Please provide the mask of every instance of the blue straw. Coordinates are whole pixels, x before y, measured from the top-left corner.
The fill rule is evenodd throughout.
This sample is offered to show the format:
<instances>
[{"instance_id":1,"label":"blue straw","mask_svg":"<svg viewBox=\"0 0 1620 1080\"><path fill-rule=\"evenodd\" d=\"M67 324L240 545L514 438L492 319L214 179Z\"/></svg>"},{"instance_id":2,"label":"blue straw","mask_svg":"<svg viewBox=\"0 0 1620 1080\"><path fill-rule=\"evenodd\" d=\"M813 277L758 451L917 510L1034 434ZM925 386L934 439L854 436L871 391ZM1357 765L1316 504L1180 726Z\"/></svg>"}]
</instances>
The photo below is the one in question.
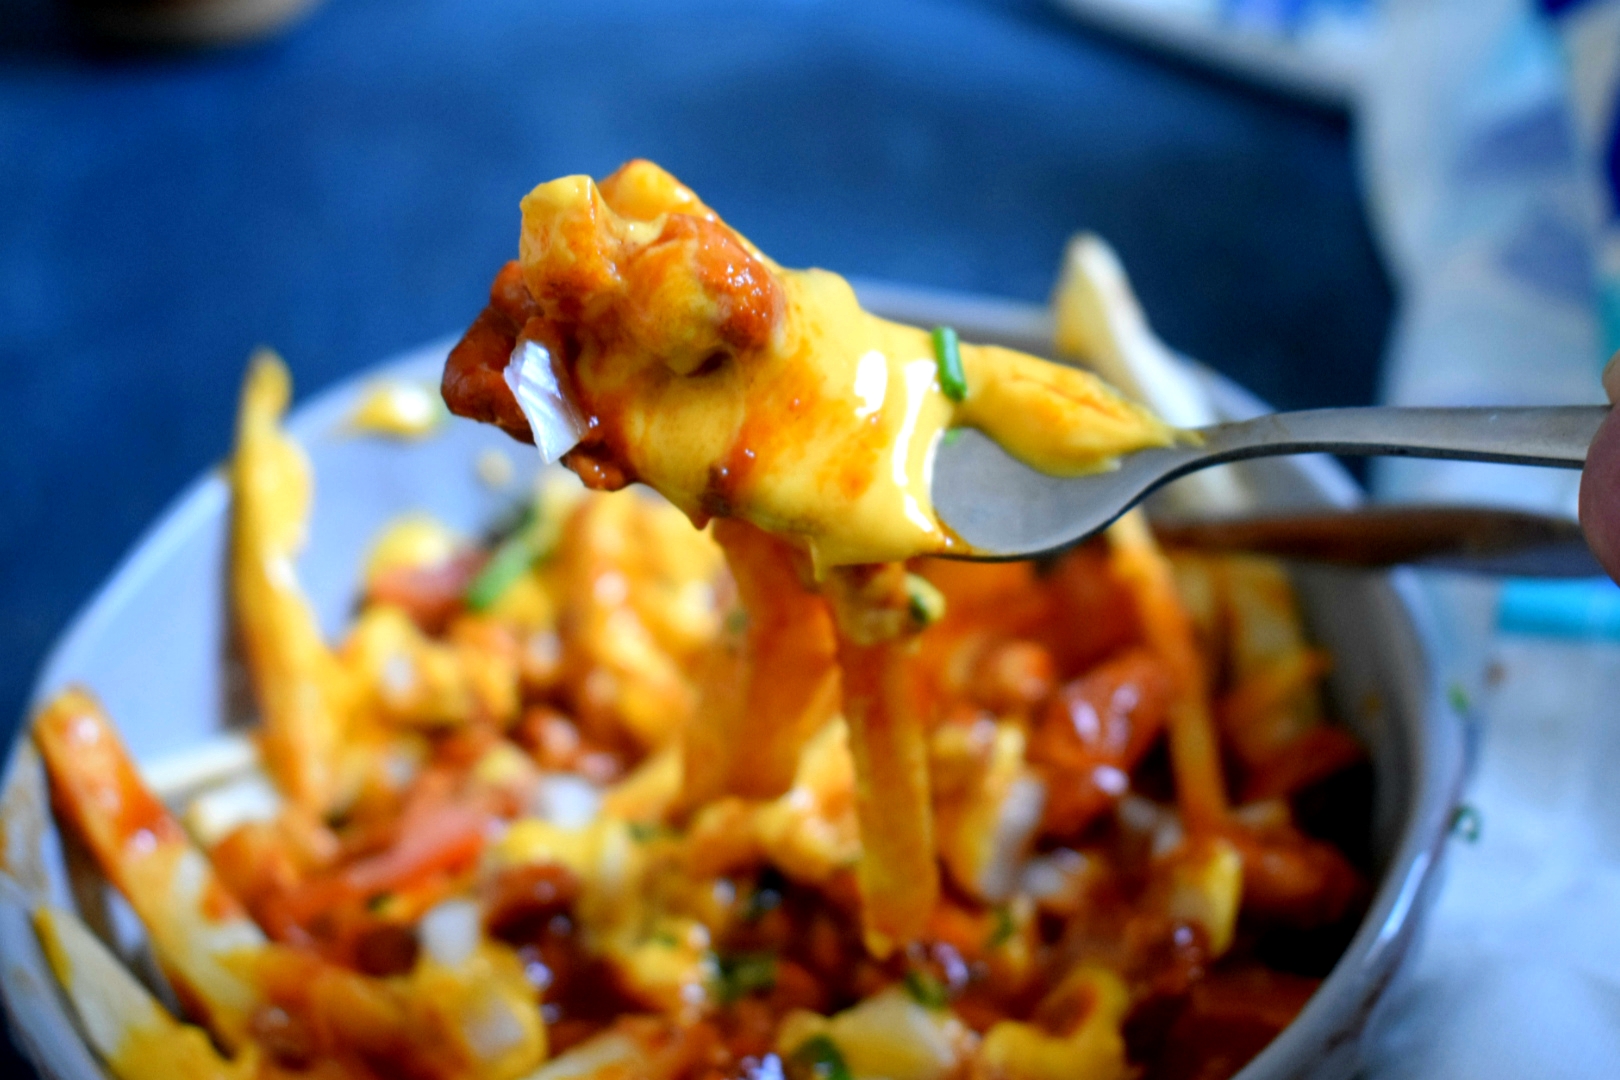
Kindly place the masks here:
<instances>
[{"instance_id":1,"label":"blue straw","mask_svg":"<svg viewBox=\"0 0 1620 1080\"><path fill-rule=\"evenodd\" d=\"M1567 638L1620 640L1620 586L1605 578L1554 581L1516 578L1505 581L1501 591L1498 610L1498 626L1501 632Z\"/></svg>"}]
</instances>

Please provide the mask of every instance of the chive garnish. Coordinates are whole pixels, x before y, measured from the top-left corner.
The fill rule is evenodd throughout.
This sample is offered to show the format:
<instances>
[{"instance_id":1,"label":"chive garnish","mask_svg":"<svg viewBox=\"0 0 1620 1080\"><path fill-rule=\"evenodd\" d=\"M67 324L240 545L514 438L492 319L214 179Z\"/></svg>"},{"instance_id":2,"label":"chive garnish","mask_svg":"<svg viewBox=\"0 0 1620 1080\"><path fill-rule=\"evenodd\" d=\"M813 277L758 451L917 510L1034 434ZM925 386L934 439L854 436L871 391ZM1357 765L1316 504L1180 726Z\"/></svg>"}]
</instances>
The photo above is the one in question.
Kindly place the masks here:
<instances>
[{"instance_id":1,"label":"chive garnish","mask_svg":"<svg viewBox=\"0 0 1620 1080\"><path fill-rule=\"evenodd\" d=\"M1471 701L1465 689L1459 684L1454 682L1448 687L1447 694L1448 702L1456 713L1466 716L1471 710Z\"/></svg>"},{"instance_id":2,"label":"chive garnish","mask_svg":"<svg viewBox=\"0 0 1620 1080\"><path fill-rule=\"evenodd\" d=\"M927 627L939 621L945 614L946 600L942 592L928 580L916 574L907 573L905 583L909 613L913 621L920 627Z\"/></svg>"},{"instance_id":3,"label":"chive garnish","mask_svg":"<svg viewBox=\"0 0 1620 1080\"><path fill-rule=\"evenodd\" d=\"M772 990L776 981L776 957L769 953L745 953L719 957L717 963L719 977L718 996L723 1003L732 1003L757 991L762 992Z\"/></svg>"},{"instance_id":4,"label":"chive garnish","mask_svg":"<svg viewBox=\"0 0 1620 1080\"><path fill-rule=\"evenodd\" d=\"M790 1064L796 1067L795 1074L803 1074L814 1080L851 1080L851 1075L843 1056L834 1042L825 1034L818 1034L808 1039L795 1050L790 1059Z\"/></svg>"},{"instance_id":5,"label":"chive garnish","mask_svg":"<svg viewBox=\"0 0 1620 1080\"><path fill-rule=\"evenodd\" d=\"M655 822L633 821L628 824L628 832L632 840L638 843L649 843L669 835L673 835L673 831L663 824Z\"/></svg>"},{"instance_id":6,"label":"chive garnish","mask_svg":"<svg viewBox=\"0 0 1620 1080\"><path fill-rule=\"evenodd\" d=\"M545 554L548 546L546 533L555 531L542 529L543 516L538 507L530 507L524 513L517 526L498 546L467 588L464 598L467 608L476 613L488 610Z\"/></svg>"},{"instance_id":7,"label":"chive garnish","mask_svg":"<svg viewBox=\"0 0 1620 1080\"><path fill-rule=\"evenodd\" d=\"M961 359L958 335L954 329L947 326L938 326L931 332L941 391L953 402L964 402L968 390Z\"/></svg>"},{"instance_id":8,"label":"chive garnish","mask_svg":"<svg viewBox=\"0 0 1620 1080\"><path fill-rule=\"evenodd\" d=\"M1013 937L1016 929L1012 914L1006 906L1000 906L994 910L994 924L986 943L988 948L995 949L1003 945Z\"/></svg>"},{"instance_id":9,"label":"chive garnish","mask_svg":"<svg viewBox=\"0 0 1620 1080\"><path fill-rule=\"evenodd\" d=\"M942 1009L947 1007L949 999L946 987L929 972L918 969L911 969L905 974L904 985L909 995L919 1004L930 1009Z\"/></svg>"}]
</instances>

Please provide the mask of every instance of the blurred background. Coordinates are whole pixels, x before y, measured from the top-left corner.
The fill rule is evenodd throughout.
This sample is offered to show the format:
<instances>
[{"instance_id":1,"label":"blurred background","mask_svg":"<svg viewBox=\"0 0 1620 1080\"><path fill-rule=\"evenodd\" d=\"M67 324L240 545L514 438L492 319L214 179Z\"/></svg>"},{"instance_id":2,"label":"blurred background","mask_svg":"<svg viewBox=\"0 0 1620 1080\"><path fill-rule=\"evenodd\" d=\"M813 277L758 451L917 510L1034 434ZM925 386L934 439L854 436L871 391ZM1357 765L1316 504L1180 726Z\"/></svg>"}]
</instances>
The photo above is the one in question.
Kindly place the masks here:
<instances>
[{"instance_id":1,"label":"blurred background","mask_svg":"<svg viewBox=\"0 0 1620 1080\"><path fill-rule=\"evenodd\" d=\"M13 729L48 644L165 505L227 451L238 381L250 349L269 343L288 358L300 399L407 348L457 332L482 307L492 272L515 253L518 199L537 182L571 172L600 176L637 155L664 164L777 260L872 279L1044 302L1070 234L1089 228L1115 245L1159 334L1284 409L1360 402L1592 401L1603 347L1603 212L1591 143L1608 113L1570 89L1568 57L1600 0L956 0L328 0L0 1L0 733ZM1483 801L1551 800L1558 814L1581 816L1569 785L1602 786L1594 765L1617 740L1594 723L1620 685L1612 585L1562 596L1436 581L1460 711L1476 724L1533 713L1496 745L1560 748L1538 788L1492 793L1489 756L1479 775ZM1454 493L1568 511L1571 484L1498 472L1374 471L1370 477L1388 497ZM1512 937L1511 923L1462 905L1424 972L1430 989L1464 977L1480 940ZM1600 982L1571 1038L1590 1041L1620 1032L1617 943L1584 960ZM1459 1063L1471 1037L1411 1039L1382 1075L1441 1075L1439 1043ZM1487 832L1473 872L1485 882L1530 849L1550 858L1544 837ZM1520 991L1488 983L1470 1025L1515 1012ZM1607 911L1620 892L1582 870L1580 911ZM1418 1028L1449 1012L1444 994L1414 1006ZM1595 856L1582 846L1557 857L1584 866ZM1563 967L1536 994L1568 990ZM10 1050L0 1074L27 1069Z\"/></svg>"}]
</instances>

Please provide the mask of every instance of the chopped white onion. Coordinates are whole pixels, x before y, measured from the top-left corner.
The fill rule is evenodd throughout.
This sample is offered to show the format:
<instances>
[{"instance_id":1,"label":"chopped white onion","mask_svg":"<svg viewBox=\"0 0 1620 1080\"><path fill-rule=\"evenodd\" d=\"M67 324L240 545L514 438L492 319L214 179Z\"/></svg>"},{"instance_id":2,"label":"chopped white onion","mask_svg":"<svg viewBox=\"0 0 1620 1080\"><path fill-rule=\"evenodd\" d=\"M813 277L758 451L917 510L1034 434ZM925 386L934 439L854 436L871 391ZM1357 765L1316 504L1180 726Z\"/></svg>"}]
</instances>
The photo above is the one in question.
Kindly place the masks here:
<instances>
[{"instance_id":1,"label":"chopped white onion","mask_svg":"<svg viewBox=\"0 0 1620 1080\"><path fill-rule=\"evenodd\" d=\"M524 340L515 348L503 374L530 426L536 446L545 462L549 464L558 460L578 443L587 428L578 408L564 393L549 350L537 341Z\"/></svg>"},{"instance_id":2,"label":"chopped white onion","mask_svg":"<svg viewBox=\"0 0 1620 1080\"><path fill-rule=\"evenodd\" d=\"M747 1065L744 1074L747 1080L786 1080L781 1060L775 1053L771 1053Z\"/></svg>"},{"instance_id":3,"label":"chopped white onion","mask_svg":"<svg viewBox=\"0 0 1620 1080\"><path fill-rule=\"evenodd\" d=\"M1128 794L1119 800L1115 807L1116 816L1121 827L1128 832L1139 834L1150 833L1157 828L1165 812L1159 805L1144 797L1132 794Z\"/></svg>"},{"instance_id":4,"label":"chopped white onion","mask_svg":"<svg viewBox=\"0 0 1620 1080\"><path fill-rule=\"evenodd\" d=\"M995 823L995 834L990 846L991 856L981 870L979 885L982 897L993 902L1004 900L1011 895L1017 883L1018 875L1041 821L1046 799L1045 785L1039 780L1029 776L1021 776L1012 783L1001 803Z\"/></svg>"},{"instance_id":5,"label":"chopped white onion","mask_svg":"<svg viewBox=\"0 0 1620 1080\"><path fill-rule=\"evenodd\" d=\"M185 823L197 841L206 847L215 844L240 825L273 821L282 809L282 798L266 776L255 771L207 791L193 799L186 809Z\"/></svg>"},{"instance_id":6,"label":"chopped white onion","mask_svg":"<svg viewBox=\"0 0 1620 1080\"><path fill-rule=\"evenodd\" d=\"M1149 839L1151 853L1156 857L1168 852L1180 844L1184 836L1184 830L1178 813L1171 807L1163 806L1135 794L1126 794L1116 805L1116 817L1123 830Z\"/></svg>"},{"instance_id":7,"label":"chopped white onion","mask_svg":"<svg viewBox=\"0 0 1620 1080\"><path fill-rule=\"evenodd\" d=\"M463 1037L479 1063L487 1065L497 1063L502 1057L523 1044L527 1034L523 1023L512 1011L513 1003L496 994L486 994L475 1000L476 1008L461 1017Z\"/></svg>"},{"instance_id":8,"label":"chopped white onion","mask_svg":"<svg viewBox=\"0 0 1620 1080\"><path fill-rule=\"evenodd\" d=\"M1155 858L1163 856L1180 846L1185 836L1184 830L1178 817L1168 816L1154 832L1151 848L1151 853Z\"/></svg>"},{"instance_id":9,"label":"chopped white onion","mask_svg":"<svg viewBox=\"0 0 1620 1080\"><path fill-rule=\"evenodd\" d=\"M1037 901L1062 899L1075 891L1089 867L1089 860L1084 854L1068 849L1057 849L1049 854L1029 860L1024 867L1022 877L1022 889Z\"/></svg>"},{"instance_id":10,"label":"chopped white onion","mask_svg":"<svg viewBox=\"0 0 1620 1080\"><path fill-rule=\"evenodd\" d=\"M440 903L428 911L421 919L418 930L421 947L428 957L445 967L456 968L467 962L476 950L481 934L481 921L478 907L474 902L464 899L452 899Z\"/></svg>"},{"instance_id":11,"label":"chopped white onion","mask_svg":"<svg viewBox=\"0 0 1620 1080\"><path fill-rule=\"evenodd\" d=\"M582 777L567 773L554 773L546 775L541 787L544 817L553 824L563 828L578 828L590 824L596 817L600 808L601 796L597 789Z\"/></svg>"}]
</instances>

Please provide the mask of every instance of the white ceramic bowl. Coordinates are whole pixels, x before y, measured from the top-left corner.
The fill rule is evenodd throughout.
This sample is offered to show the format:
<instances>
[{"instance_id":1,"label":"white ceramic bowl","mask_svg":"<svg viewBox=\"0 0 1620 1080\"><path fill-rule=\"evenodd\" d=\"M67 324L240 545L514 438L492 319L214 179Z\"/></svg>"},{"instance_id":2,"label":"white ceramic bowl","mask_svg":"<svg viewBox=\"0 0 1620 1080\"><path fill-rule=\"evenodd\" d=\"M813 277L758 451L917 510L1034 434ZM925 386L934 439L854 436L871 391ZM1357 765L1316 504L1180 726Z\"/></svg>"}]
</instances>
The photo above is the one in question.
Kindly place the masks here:
<instances>
[{"instance_id":1,"label":"white ceramic bowl","mask_svg":"<svg viewBox=\"0 0 1620 1080\"><path fill-rule=\"evenodd\" d=\"M1366 1039L1377 1037L1381 1001L1402 967L1438 882L1437 868L1456 803L1464 759L1460 725L1439 694L1428 660L1428 639L1412 583L1401 574L1355 574L1312 569L1296 574L1311 634L1336 659L1328 688L1334 714L1371 747L1375 775L1373 841L1378 883L1368 914L1342 958L1295 1022L1242 1071L1238 1080L1348 1077L1358 1068ZM247 722L239 675L228 660L225 615L226 485L215 471L188 487L62 635L34 688L35 705L69 683L84 682L101 697L134 753L162 787L181 783L174 770L229 769L240 745L223 735ZM435 382L449 343L437 343L331 389L293 411L288 426L310 453L317 483L309 543L299 571L328 635L335 636L351 615L364 550L383 522L407 511L421 510L474 535L510 506L538 464L535 455L494 430L458 420L424 443L355 438L343 428L363 384L381 375ZM28 913L42 897L72 903L38 760L26 739L18 736L0 786L0 823L5 830L0 884L0 991L16 1042L52 1080L102 1080L104 1074L81 1038L33 934ZM964 337L1043 353L1051 331L1043 310L1002 301L868 285L858 288L868 308L921 325L953 324ZM1359 498L1354 482L1330 459L1294 457L1240 465L1275 506L1346 505ZM1263 411L1260 403L1220 377L1195 367L1225 413L1236 419ZM498 492L475 480L475 462L489 450L506 454L517 467L513 484ZM137 948L138 926L127 925L126 949Z\"/></svg>"}]
</instances>

